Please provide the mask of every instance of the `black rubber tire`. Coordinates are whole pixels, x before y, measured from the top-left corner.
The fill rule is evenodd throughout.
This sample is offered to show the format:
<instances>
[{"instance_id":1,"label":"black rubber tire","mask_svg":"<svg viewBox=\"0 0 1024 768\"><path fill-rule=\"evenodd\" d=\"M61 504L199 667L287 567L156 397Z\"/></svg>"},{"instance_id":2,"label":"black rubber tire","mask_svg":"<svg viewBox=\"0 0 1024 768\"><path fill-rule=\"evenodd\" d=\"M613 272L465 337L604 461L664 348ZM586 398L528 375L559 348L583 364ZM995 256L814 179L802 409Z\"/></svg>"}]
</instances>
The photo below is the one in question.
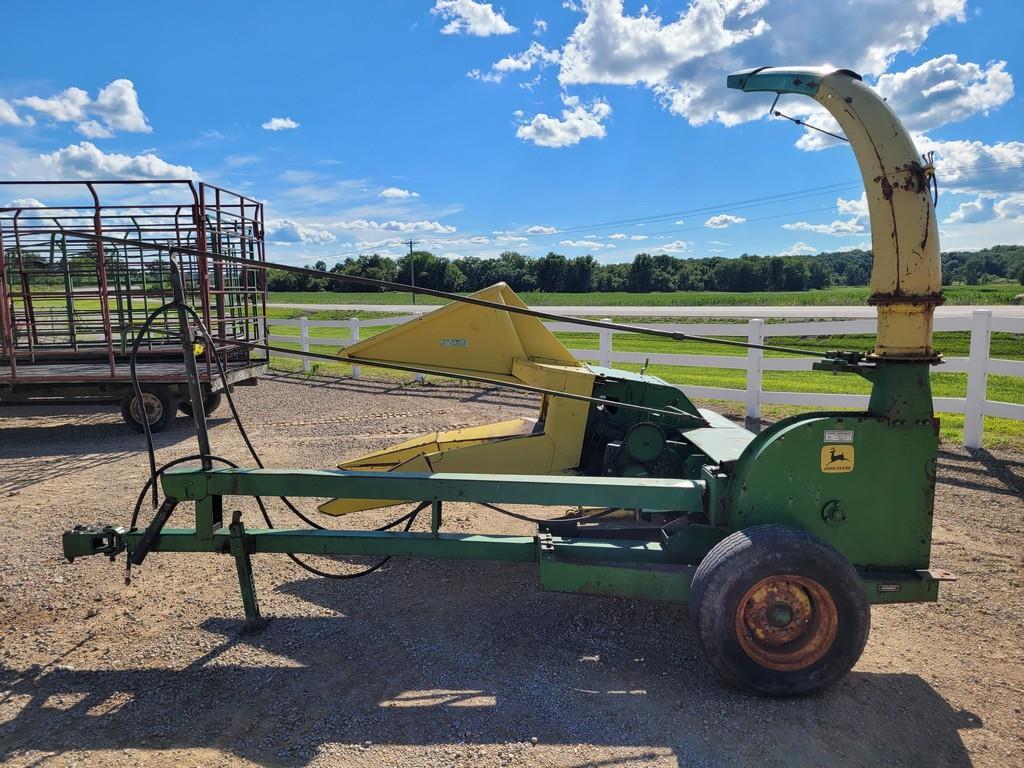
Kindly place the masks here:
<instances>
[{"instance_id":1,"label":"black rubber tire","mask_svg":"<svg viewBox=\"0 0 1024 768\"><path fill-rule=\"evenodd\" d=\"M694 630L710 663L730 685L746 691L763 695L788 696L807 694L826 688L848 673L862 655L870 629L870 608L862 581L853 566L830 544L801 529L772 524L752 527L732 534L720 542L705 556L694 575L690 596L690 615ZM766 577L786 575L802 576L816 582L827 591L836 607L838 627L834 640L821 658L801 670L781 671L762 665L744 650L737 633L737 614L740 602L749 589Z\"/></svg>"},{"instance_id":2,"label":"black rubber tire","mask_svg":"<svg viewBox=\"0 0 1024 768\"><path fill-rule=\"evenodd\" d=\"M142 389L144 397L148 395L155 397L159 407L158 411L150 421L150 429L152 433L161 432L173 423L177 413L177 404L176 399L169 387L158 385L144 385ZM130 389L121 402L121 411L123 419L133 430L142 433L144 428L141 422L133 415L131 406L135 399L135 391Z\"/></svg>"},{"instance_id":3,"label":"black rubber tire","mask_svg":"<svg viewBox=\"0 0 1024 768\"><path fill-rule=\"evenodd\" d=\"M219 392L207 394L203 402L204 410L207 415L211 414L219 408L222 402L222 394ZM179 404L180 411L185 415L190 417L193 415L190 401L184 401Z\"/></svg>"}]
</instances>

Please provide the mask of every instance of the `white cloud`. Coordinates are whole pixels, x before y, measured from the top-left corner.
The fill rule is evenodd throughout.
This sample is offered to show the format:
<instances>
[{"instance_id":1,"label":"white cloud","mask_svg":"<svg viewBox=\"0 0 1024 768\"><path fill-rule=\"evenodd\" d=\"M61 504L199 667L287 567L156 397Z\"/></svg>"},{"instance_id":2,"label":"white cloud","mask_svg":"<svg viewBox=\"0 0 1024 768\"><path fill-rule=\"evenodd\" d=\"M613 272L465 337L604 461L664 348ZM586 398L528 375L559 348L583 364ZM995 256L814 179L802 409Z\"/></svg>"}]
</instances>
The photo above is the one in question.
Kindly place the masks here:
<instances>
[{"instance_id":1,"label":"white cloud","mask_svg":"<svg viewBox=\"0 0 1024 768\"><path fill-rule=\"evenodd\" d=\"M549 235L557 233L559 230L554 226L534 225L527 228L526 233L533 235Z\"/></svg>"},{"instance_id":2,"label":"white cloud","mask_svg":"<svg viewBox=\"0 0 1024 768\"><path fill-rule=\"evenodd\" d=\"M1003 197L991 194L980 194L975 199L962 203L944 220L943 224L970 224L994 221L1008 221L1012 222L1024 220L1024 194L1013 194Z\"/></svg>"},{"instance_id":3,"label":"white cloud","mask_svg":"<svg viewBox=\"0 0 1024 768\"><path fill-rule=\"evenodd\" d=\"M476 2L475 0L437 0L430 12L448 22L441 30L444 35L465 34L484 37L494 35L502 35L514 33L518 30L506 20L501 11L496 11L491 3Z\"/></svg>"},{"instance_id":4,"label":"white cloud","mask_svg":"<svg viewBox=\"0 0 1024 768\"><path fill-rule=\"evenodd\" d=\"M852 215L856 221L860 222L868 218L869 214L866 197L866 193L862 192L860 197L856 199L852 199L836 198L837 212L841 215Z\"/></svg>"},{"instance_id":5,"label":"white cloud","mask_svg":"<svg viewBox=\"0 0 1024 768\"><path fill-rule=\"evenodd\" d=\"M985 114L1009 101L1014 93L1013 78L1005 71L1006 61L991 62L985 68L974 63L960 63L956 54L946 54L903 71L880 76L875 86L876 91L887 100L911 131L926 131L979 114Z\"/></svg>"},{"instance_id":6,"label":"white cloud","mask_svg":"<svg viewBox=\"0 0 1024 768\"><path fill-rule=\"evenodd\" d=\"M536 36L541 36L547 31L548 27L548 23L545 19L535 18L533 21L533 34Z\"/></svg>"},{"instance_id":7,"label":"white cloud","mask_svg":"<svg viewBox=\"0 0 1024 768\"><path fill-rule=\"evenodd\" d=\"M862 193L860 197L855 199L845 199L841 197L836 199L837 214L850 217L846 219L836 219L829 223L817 224L801 221L783 224L781 228L796 231L805 231L841 237L858 235L865 231L869 216L867 202L866 193Z\"/></svg>"},{"instance_id":8,"label":"white cloud","mask_svg":"<svg viewBox=\"0 0 1024 768\"><path fill-rule=\"evenodd\" d=\"M25 119L19 116L9 102L0 97L0 124L17 125L22 125L26 124Z\"/></svg>"},{"instance_id":9,"label":"white cloud","mask_svg":"<svg viewBox=\"0 0 1024 768\"><path fill-rule=\"evenodd\" d=\"M865 232L865 226L854 220L834 220L830 223L826 224L812 224L807 222L801 221L783 224L782 229L793 230L806 231L837 236L849 236L859 234Z\"/></svg>"},{"instance_id":10,"label":"white cloud","mask_svg":"<svg viewBox=\"0 0 1024 768\"><path fill-rule=\"evenodd\" d=\"M117 153L105 153L90 142L83 141L78 144L70 145L39 157L46 168L60 178L145 178L149 179L198 178L198 173L189 166L172 164L151 153L131 156Z\"/></svg>"},{"instance_id":11,"label":"white cloud","mask_svg":"<svg viewBox=\"0 0 1024 768\"><path fill-rule=\"evenodd\" d=\"M691 243L680 240L674 240L676 241L659 246L657 250L660 253L675 253L688 251L690 249Z\"/></svg>"},{"instance_id":12,"label":"white cloud","mask_svg":"<svg viewBox=\"0 0 1024 768\"><path fill-rule=\"evenodd\" d=\"M395 187L388 187L378 193L378 197L389 199L405 199L419 197L419 193L404 189Z\"/></svg>"},{"instance_id":13,"label":"white cloud","mask_svg":"<svg viewBox=\"0 0 1024 768\"><path fill-rule=\"evenodd\" d=\"M76 130L88 138L109 138L113 136L113 131L94 120L88 120L80 123L76 126Z\"/></svg>"},{"instance_id":14,"label":"white cloud","mask_svg":"<svg viewBox=\"0 0 1024 768\"><path fill-rule=\"evenodd\" d=\"M972 223L991 220L994 215L994 197L979 195L975 200L961 203L943 222L947 224Z\"/></svg>"},{"instance_id":15,"label":"white cloud","mask_svg":"<svg viewBox=\"0 0 1024 768\"><path fill-rule=\"evenodd\" d=\"M621 233L616 233L609 235L609 239L622 240L627 239L628 235Z\"/></svg>"},{"instance_id":16,"label":"white cloud","mask_svg":"<svg viewBox=\"0 0 1024 768\"><path fill-rule=\"evenodd\" d=\"M524 51L507 56L492 64L490 70L482 73L479 69L473 69L466 73L468 77L486 82L501 82L506 74L514 72L526 72L537 66L541 68L555 64L559 61L560 53L557 49L552 50L535 41Z\"/></svg>"},{"instance_id":17,"label":"white cloud","mask_svg":"<svg viewBox=\"0 0 1024 768\"><path fill-rule=\"evenodd\" d=\"M337 236L325 229L305 225L290 219L276 219L267 221L265 228L266 237L269 241L284 244L323 244L335 241Z\"/></svg>"},{"instance_id":18,"label":"white cloud","mask_svg":"<svg viewBox=\"0 0 1024 768\"><path fill-rule=\"evenodd\" d=\"M715 229L723 229L733 225L744 223L746 220L744 217L727 214L720 214L711 217L706 220L704 224L705 227Z\"/></svg>"},{"instance_id":19,"label":"white cloud","mask_svg":"<svg viewBox=\"0 0 1024 768\"><path fill-rule=\"evenodd\" d=\"M153 131L139 105L137 92L131 80L122 78L113 81L99 91L95 100L91 99L87 91L76 87L70 87L49 98L32 96L16 100L17 104L47 116L57 122L77 122L77 131L90 138L109 138L117 131L148 133Z\"/></svg>"},{"instance_id":20,"label":"white cloud","mask_svg":"<svg viewBox=\"0 0 1024 768\"><path fill-rule=\"evenodd\" d=\"M818 253L819 249L803 242L797 242L785 250L779 252L779 256L812 255Z\"/></svg>"},{"instance_id":21,"label":"white cloud","mask_svg":"<svg viewBox=\"0 0 1024 768\"><path fill-rule=\"evenodd\" d=\"M491 242L490 238L483 236L472 236L470 237L462 237L438 239L428 239L423 243L427 247L434 247L443 248L458 245L485 245Z\"/></svg>"},{"instance_id":22,"label":"white cloud","mask_svg":"<svg viewBox=\"0 0 1024 768\"><path fill-rule=\"evenodd\" d=\"M629 239L633 241L640 241L645 240L649 238L649 236L640 234L631 235Z\"/></svg>"},{"instance_id":23,"label":"white cloud","mask_svg":"<svg viewBox=\"0 0 1024 768\"><path fill-rule=\"evenodd\" d=\"M527 237L509 234L501 234L495 237L495 242L504 243L510 243L521 244L529 242L529 238Z\"/></svg>"},{"instance_id":24,"label":"white cloud","mask_svg":"<svg viewBox=\"0 0 1024 768\"><path fill-rule=\"evenodd\" d=\"M422 220L418 221L402 221L390 220L381 222L374 220L358 219L350 221L338 221L328 225L334 228L345 230L420 232L452 233L456 231L456 227L443 224L437 221Z\"/></svg>"},{"instance_id":25,"label":"white cloud","mask_svg":"<svg viewBox=\"0 0 1024 768\"><path fill-rule=\"evenodd\" d=\"M522 122L516 132L518 138L545 147L561 147L575 145L585 138L602 138L607 134L603 123L612 113L611 105L602 100L595 100L586 105L582 105L578 97L562 95L564 107L561 120L542 113L535 115L528 121Z\"/></svg>"},{"instance_id":26,"label":"white cloud","mask_svg":"<svg viewBox=\"0 0 1024 768\"><path fill-rule=\"evenodd\" d=\"M299 123L289 117L274 117L261 124L262 128L269 131L276 131L297 129L300 125Z\"/></svg>"},{"instance_id":27,"label":"white cloud","mask_svg":"<svg viewBox=\"0 0 1024 768\"><path fill-rule=\"evenodd\" d=\"M48 99L36 96L28 97L15 101L20 105L46 115L59 122L66 122L84 120L86 116L86 110L91 100L86 91L76 87L70 87Z\"/></svg>"},{"instance_id":28,"label":"white cloud","mask_svg":"<svg viewBox=\"0 0 1024 768\"><path fill-rule=\"evenodd\" d=\"M681 219L674 221L674 224L678 225L682 225L685 224L685 220Z\"/></svg>"},{"instance_id":29,"label":"white cloud","mask_svg":"<svg viewBox=\"0 0 1024 768\"><path fill-rule=\"evenodd\" d=\"M936 151L936 172L941 191L973 193L1008 193L1024 189L1024 141L998 142L990 145L979 141L956 140L952 141L936 141L920 135L915 142L921 152Z\"/></svg>"},{"instance_id":30,"label":"white cloud","mask_svg":"<svg viewBox=\"0 0 1024 768\"><path fill-rule=\"evenodd\" d=\"M643 6L638 16L625 15L622 0L587 0L582 4L585 17L571 34L563 50L559 79L563 85L588 84L643 85L653 90L665 107L697 126L715 119L728 126L763 116L768 101L724 88L724 74L755 62L782 61L834 62L870 76L884 73L897 53L917 50L933 27L943 22L964 19L965 0L919 0L913 3L874 2L867 11L862 3L823 3L818 0L790 0L770 3L765 0L695 0L669 24ZM821 34L824 29L841 30L841 34Z\"/></svg>"},{"instance_id":31,"label":"white cloud","mask_svg":"<svg viewBox=\"0 0 1024 768\"><path fill-rule=\"evenodd\" d=\"M35 198L27 197L29 198L19 198L13 199L7 202L4 207L15 208L41 208L46 207L44 203Z\"/></svg>"},{"instance_id":32,"label":"white cloud","mask_svg":"<svg viewBox=\"0 0 1024 768\"><path fill-rule=\"evenodd\" d=\"M1015 194L997 202L994 207L997 218L1015 221L1024 220L1024 195L1020 194Z\"/></svg>"},{"instance_id":33,"label":"white cloud","mask_svg":"<svg viewBox=\"0 0 1024 768\"><path fill-rule=\"evenodd\" d=\"M985 115L1009 101L1014 95L1013 77L1005 71L1006 61L991 62L984 67L970 62L960 63L956 54L945 54L904 71L880 75L874 88L890 105L909 131L921 133L979 114ZM813 125L835 133L841 131L838 122L822 108L804 100L796 111L801 111ZM838 141L820 132L807 130L796 144L801 149L816 150L838 145Z\"/></svg>"},{"instance_id":34,"label":"white cloud","mask_svg":"<svg viewBox=\"0 0 1024 768\"><path fill-rule=\"evenodd\" d=\"M559 242L560 245L568 247L579 248L585 248L593 250L608 249L615 248L616 244L608 244L602 243L592 240L585 240L563 240Z\"/></svg>"},{"instance_id":35,"label":"white cloud","mask_svg":"<svg viewBox=\"0 0 1024 768\"><path fill-rule=\"evenodd\" d=\"M110 130L148 133L152 130L138 103L138 97L132 81L121 78L113 81L101 90L96 99L89 107L89 112L98 115Z\"/></svg>"}]
</instances>

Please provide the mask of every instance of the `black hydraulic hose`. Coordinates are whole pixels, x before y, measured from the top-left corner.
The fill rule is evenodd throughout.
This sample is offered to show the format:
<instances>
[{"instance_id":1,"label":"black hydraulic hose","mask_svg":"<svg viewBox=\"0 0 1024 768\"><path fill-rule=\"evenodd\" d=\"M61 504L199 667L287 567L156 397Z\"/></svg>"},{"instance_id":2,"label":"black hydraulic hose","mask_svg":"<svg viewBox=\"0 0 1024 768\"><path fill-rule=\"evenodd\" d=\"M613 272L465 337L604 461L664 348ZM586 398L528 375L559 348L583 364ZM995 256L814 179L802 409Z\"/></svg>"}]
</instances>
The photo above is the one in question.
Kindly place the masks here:
<instances>
[{"instance_id":1,"label":"black hydraulic hose","mask_svg":"<svg viewBox=\"0 0 1024 768\"><path fill-rule=\"evenodd\" d=\"M235 424L249 452L257 466L262 469L264 465L245 428L235 403L228 383L227 376L223 361L217 351L213 337L194 308L186 304L185 309L193 319L209 347L211 356L215 359L225 396ZM281 496L281 500L290 511L301 520L311 527L320 530L324 528L300 511L288 498Z\"/></svg>"},{"instance_id":2,"label":"black hydraulic hose","mask_svg":"<svg viewBox=\"0 0 1024 768\"><path fill-rule=\"evenodd\" d=\"M492 510L506 516L535 524L542 525L558 522L572 522L576 523L594 521L605 517L621 509L622 508L608 508L587 516L579 517L568 517L547 519L535 518L510 511L493 504L486 502L479 502L479 505Z\"/></svg>"},{"instance_id":3,"label":"black hydraulic hose","mask_svg":"<svg viewBox=\"0 0 1024 768\"><path fill-rule=\"evenodd\" d=\"M362 571L346 574L328 572L309 565L292 553L286 553L293 562L309 572L320 577L342 580L357 578L367 575L377 570L390 560L392 556L387 556ZM160 477L170 468L189 461L204 460L221 463L233 468L238 468L237 464L220 456L197 454L191 454L168 462L155 471L155 476ZM431 502L422 502L415 509L388 523L375 529L377 531L389 530L405 522L404 531L409 531L419 513L429 506ZM130 530L135 530L142 503L153 481L151 478L142 489L137 500L131 519ZM269 529L276 529L261 496L254 497L265 523ZM317 527L322 530L322 526Z\"/></svg>"},{"instance_id":4,"label":"black hydraulic hose","mask_svg":"<svg viewBox=\"0 0 1024 768\"><path fill-rule=\"evenodd\" d=\"M154 471L153 476L145 484L139 494L130 521L129 530L135 530L137 525L142 503L146 494L157 479L172 467L189 461L200 460L207 460L224 464L231 467L238 467L234 463L227 459L218 456L199 454L192 454L168 462Z\"/></svg>"},{"instance_id":5,"label":"black hydraulic hose","mask_svg":"<svg viewBox=\"0 0 1024 768\"><path fill-rule=\"evenodd\" d=\"M264 465L245 428L231 393L224 364L217 352L213 337L194 308L185 303L184 308L191 317L209 346L209 351L216 363L226 399L234 422L255 463L262 469ZM308 564L292 553L286 553L293 562L308 572L320 577L332 579L344 580L362 577L374 572L387 563L392 558L388 555L362 571L349 574L324 571ZM422 502L417 508L397 519L375 530L388 530L406 521L404 531L409 531L421 511L429 506L429 502ZM278 497L294 515L314 529L325 530L324 526L319 525L304 514L285 496ZM274 528L265 505L261 497L256 496L256 502L269 529Z\"/></svg>"},{"instance_id":6,"label":"black hydraulic hose","mask_svg":"<svg viewBox=\"0 0 1024 768\"><path fill-rule=\"evenodd\" d=\"M678 341L691 341L743 348L751 348L804 356L823 357L819 351L721 339L713 337L694 335L642 326L573 317L526 307L519 307L439 290L361 276L323 271L265 261L259 262L242 257L215 253L183 246L172 246L144 241L124 241L107 236L84 232L68 231L66 235L160 250L175 251L200 257L240 264L251 269L273 269L338 282L359 284L383 289L429 296L542 319L602 329L662 337Z\"/></svg>"},{"instance_id":7,"label":"black hydraulic hose","mask_svg":"<svg viewBox=\"0 0 1024 768\"><path fill-rule=\"evenodd\" d=\"M130 357L130 374L134 393L138 406L146 442L150 472L150 482L152 486L152 505L155 510L158 506L158 496L156 484L156 461L152 435L144 400L142 388L137 373L137 357L143 338L157 317L174 307L174 302L168 302L155 309L146 319L134 339Z\"/></svg>"}]
</instances>

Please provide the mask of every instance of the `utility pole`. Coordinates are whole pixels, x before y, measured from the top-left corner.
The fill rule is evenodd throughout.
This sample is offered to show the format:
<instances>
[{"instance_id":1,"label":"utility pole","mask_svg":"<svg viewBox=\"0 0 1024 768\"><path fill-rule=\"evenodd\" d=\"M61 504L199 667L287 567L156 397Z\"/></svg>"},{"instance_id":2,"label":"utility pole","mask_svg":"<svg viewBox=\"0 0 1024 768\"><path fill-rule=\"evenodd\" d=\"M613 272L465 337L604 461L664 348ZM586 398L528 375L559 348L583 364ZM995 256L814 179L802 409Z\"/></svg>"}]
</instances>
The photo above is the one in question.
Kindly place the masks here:
<instances>
[{"instance_id":1,"label":"utility pole","mask_svg":"<svg viewBox=\"0 0 1024 768\"><path fill-rule=\"evenodd\" d=\"M404 244L408 245L410 258L410 285L415 289L415 273L413 251L414 245L418 244L418 241L414 241L410 239L409 241L404 241ZM412 303L416 304L416 293L412 292Z\"/></svg>"}]
</instances>

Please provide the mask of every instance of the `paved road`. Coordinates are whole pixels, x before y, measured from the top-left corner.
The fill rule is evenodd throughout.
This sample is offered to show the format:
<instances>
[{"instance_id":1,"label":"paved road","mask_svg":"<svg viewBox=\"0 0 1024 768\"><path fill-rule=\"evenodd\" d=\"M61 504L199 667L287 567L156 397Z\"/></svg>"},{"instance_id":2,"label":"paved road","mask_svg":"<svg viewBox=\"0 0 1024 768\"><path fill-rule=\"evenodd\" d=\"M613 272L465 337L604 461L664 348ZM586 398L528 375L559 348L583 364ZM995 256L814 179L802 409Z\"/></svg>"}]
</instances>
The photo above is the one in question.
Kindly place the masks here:
<instances>
[{"instance_id":1,"label":"paved road","mask_svg":"<svg viewBox=\"0 0 1024 768\"><path fill-rule=\"evenodd\" d=\"M607 317L611 316L682 317L712 318L717 317L740 318L806 318L823 319L846 318L875 318L875 308L867 305L850 306L664 306L652 307L630 306L537 306L544 311L570 316ZM270 303L269 307L298 309L311 312L332 310L391 312L407 314L429 312L443 305L320 304L294 303ZM1024 306L1003 305L999 306L962 305L937 307L937 317L958 317L969 316L977 309L990 309L996 316L1024 318Z\"/></svg>"}]
</instances>

